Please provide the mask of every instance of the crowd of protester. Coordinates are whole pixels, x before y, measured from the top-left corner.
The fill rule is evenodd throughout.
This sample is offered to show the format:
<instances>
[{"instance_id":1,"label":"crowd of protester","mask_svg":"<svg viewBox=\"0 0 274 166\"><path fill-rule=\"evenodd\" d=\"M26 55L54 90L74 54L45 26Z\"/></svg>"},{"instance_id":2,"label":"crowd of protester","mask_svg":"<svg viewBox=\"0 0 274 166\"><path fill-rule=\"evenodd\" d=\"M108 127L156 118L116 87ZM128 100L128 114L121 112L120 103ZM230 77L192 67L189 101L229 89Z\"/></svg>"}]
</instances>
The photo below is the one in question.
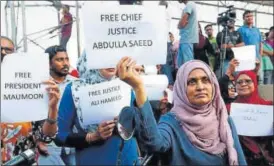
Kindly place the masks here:
<instances>
[{"instance_id":1,"label":"crowd of protester","mask_svg":"<svg viewBox=\"0 0 274 166\"><path fill-rule=\"evenodd\" d=\"M121 139L115 132L116 119L90 125L84 125L81 107L82 96L78 94L79 87L111 81L118 77L132 87L131 100L131 106L127 108L135 110L135 134L131 139L125 142L121 154L121 165L128 165L139 164L139 158L144 154L154 154L149 164L160 165L274 165L274 142L273 137L258 137L238 136L234 123L230 116L231 104L236 103L267 105L273 105L273 101L268 101L260 97L258 86L262 84L273 84L273 67L274 27L269 28L264 41L258 28L253 25L253 13L247 10L243 14L244 25L236 30L234 20L228 20L227 36L223 35L224 31L219 32L214 38L212 25L208 24L204 27L207 37L203 35L202 28L197 19L196 3L191 1L182 1L186 6L183 11L182 17L178 24L181 38L177 42L170 31L167 46L167 63L155 66L156 74L165 74L168 79L168 90L173 91L173 102L168 101L168 93L163 93L163 99L156 101L149 101L141 75L149 74L147 66L139 65L130 57L125 57L120 60L116 68L99 69L95 70L88 68L86 51L84 51L78 60L77 71L71 72L69 58L66 47L71 32L64 33L61 44L48 47L45 51L49 57L50 65L50 79L44 83L48 85L49 97L49 111L48 118L42 121L19 123L1 123L1 160L3 164L28 149L36 149L36 165L116 165ZM239 62L234 56L231 48L246 45L256 45L256 66L254 70L250 71L234 72ZM7 55L17 52L12 40L1 35L1 63ZM69 7L65 6L63 22L66 23L72 20L69 12ZM225 50L226 56L222 57Z\"/></svg>"}]
</instances>

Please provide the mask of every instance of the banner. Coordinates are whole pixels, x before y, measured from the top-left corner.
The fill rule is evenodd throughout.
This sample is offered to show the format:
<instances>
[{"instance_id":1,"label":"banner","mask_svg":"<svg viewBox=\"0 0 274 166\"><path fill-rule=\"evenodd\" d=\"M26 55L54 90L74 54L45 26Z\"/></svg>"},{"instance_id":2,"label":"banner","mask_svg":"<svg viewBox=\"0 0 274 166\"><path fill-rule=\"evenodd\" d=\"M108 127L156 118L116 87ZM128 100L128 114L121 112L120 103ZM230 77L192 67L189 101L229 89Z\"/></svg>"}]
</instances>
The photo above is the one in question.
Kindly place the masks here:
<instances>
[{"instance_id":1,"label":"banner","mask_svg":"<svg viewBox=\"0 0 274 166\"><path fill-rule=\"evenodd\" d=\"M84 86L80 87L77 96L81 96L80 106L83 119L83 124L86 125L101 123L101 122L114 119L114 117L118 116L121 110L126 106L130 106L131 96L131 87L119 79L115 79L115 80L107 82L91 85Z\"/></svg>"},{"instance_id":2,"label":"banner","mask_svg":"<svg viewBox=\"0 0 274 166\"><path fill-rule=\"evenodd\" d=\"M116 67L117 64L120 59L125 56L129 56L136 60L138 64L151 65L162 64L166 64L167 44L167 37L166 15L165 8L162 6L153 7L153 10L150 6L128 5L103 5L99 6L93 5L93 2L85 2L82 12L83 16L83 22L85 42L85 48L87 55L88 66L93 69L108 68Z\"/></svg>"},{"instance_id":3,"label":"banner","mask_svg":"<svg viewBox=\"0 0 274 166\"><path fill-rule=\"evenodd\" d=\"M48 95L46 89L46 85L43 85L42 82L47 80L50 78L49 73L49 58L47 54L22 53L17 53L6 56L1 64L1 122L25 122L42 120L47 118L48 112Z\"/></svg>"},{"instance_id":4,"label":"banner","mask_svg":"<svg viewBox=\"0 0 274 166\"><path fill-rule=\"evenodd\" d=\"M231 103L231 111L230 115L232 118L236 127L238 135L247 136L272 136L273 134L273 106L247 104L246 104Z\"/></svg>"}]
</instances>

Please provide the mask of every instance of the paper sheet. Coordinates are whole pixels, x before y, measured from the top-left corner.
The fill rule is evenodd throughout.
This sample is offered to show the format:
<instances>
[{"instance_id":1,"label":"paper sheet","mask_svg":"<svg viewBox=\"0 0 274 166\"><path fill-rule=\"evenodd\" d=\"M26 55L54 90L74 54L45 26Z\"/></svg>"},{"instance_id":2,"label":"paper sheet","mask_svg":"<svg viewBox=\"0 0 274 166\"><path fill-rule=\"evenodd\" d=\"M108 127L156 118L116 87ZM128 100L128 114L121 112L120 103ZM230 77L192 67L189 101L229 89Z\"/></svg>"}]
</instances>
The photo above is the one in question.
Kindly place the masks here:
<instances>
[{"instance_id":1,"label":"paper sheet","mask_svg":"<svg viewBox=\"0 0 274 166\"><path fill-rule=\"evenodd\" d=\"M231 108L230 116L231 116L236 127L238 135L249 136L273 136L273 106L245 104L232 103Z\"/></svg>"},{"instance_id":2,"label":"paper sheet","mask_svg":"<svg viewBox=\"0 0 274 166\"><path fill-rule=\"evenodd\" d=\"M238 60L239 61L239 65L240 66L236 67L235 71L253 70L255 69L256 57L256 50L255 45L250 45L248 46L238 47L232 48L232 49L234 53L234 58Z\"/></svg>"},{"instance_id":3,"label":"paper sheet","mask_svg":"<svg viewBox=\"0 0 274 166\"><path fill-rule=\"evenodd\" d=\"M95 69L115 67L121 58L125 56L129 56L136 60L137 64L147 65L166 64L167 40L166 35L167 37L166 14L164 6L158 6L153 8L153 12L151 12L151 7L139 5L104 5L96 6L91 2L85 2L82 10L83 22L83 30L85 39L85 48L87 55L87 60L89 68Z\"/></svg>"},{"instance_id":4,"label":"paper sheet","mask_svg":"<svg viewBox=\"0 0 274 166\"><path fill-rule=\"evenodd\" d=\"M48 112L48 95L46 91L46 86L40 83L49 79L49 59L47 54L27 53L17 53L6 56L1 64L1 122L25 122L42 120L47 118Z\"/></svg>"},{"instance_id":5,"label":"paper sheet","mask_svg":"<svg viewBox=\"0 0 274 166\"><path fill-rule=\"evenodd\" d=\"M143 75L142 78L143 79L146 90L148 96L148 100L161 100L164 96L164 92L168 85L168 79L166 75Z\"/></svg>"},{"instance_id":6,"label":"paper sheet","mask_svg":"<svg viewBox=\"0 0 274 166\"><path fill-rule=\"evenodd\" d=\"M98 84L84 86L79 88L78 95L76 96L81 96L80 100L80 104L83 120L83 124L86 125L101 123L101 122L114 119L114 117L118 116L121 110L126 106L130 106L131 96L131 87L119 79L115 79L115 80Z\"/></svg>"}]
</instances>

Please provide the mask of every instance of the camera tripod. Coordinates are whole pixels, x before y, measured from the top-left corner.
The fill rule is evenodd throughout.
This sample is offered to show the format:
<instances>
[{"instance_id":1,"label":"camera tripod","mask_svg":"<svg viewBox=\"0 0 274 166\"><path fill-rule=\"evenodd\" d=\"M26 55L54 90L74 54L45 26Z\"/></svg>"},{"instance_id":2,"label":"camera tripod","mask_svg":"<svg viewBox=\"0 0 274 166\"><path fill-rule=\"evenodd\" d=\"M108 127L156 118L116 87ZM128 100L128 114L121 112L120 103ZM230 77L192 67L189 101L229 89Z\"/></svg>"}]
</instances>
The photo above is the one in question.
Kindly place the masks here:
<instances>
[{"instance_id":1,"label":"camera tripod","mask_svg":"<svg viewBox=\"0 0 274 166\"><path fill-rule=\"evenodd\" d=\"M221 79L223 76L224 65L224 61L226 58L226 47L224 48L222 48L222 45L227 43L226 39L228 31L228 26L227 24L222 26L224 27L224 28L222 32L221 33L222 33L221 40L220 56L220 60L219 58L220 63L219 72L220 72L219 75ZM225 35L223 32L223 31L225 31Z\"/></svg>"}]
</instances>

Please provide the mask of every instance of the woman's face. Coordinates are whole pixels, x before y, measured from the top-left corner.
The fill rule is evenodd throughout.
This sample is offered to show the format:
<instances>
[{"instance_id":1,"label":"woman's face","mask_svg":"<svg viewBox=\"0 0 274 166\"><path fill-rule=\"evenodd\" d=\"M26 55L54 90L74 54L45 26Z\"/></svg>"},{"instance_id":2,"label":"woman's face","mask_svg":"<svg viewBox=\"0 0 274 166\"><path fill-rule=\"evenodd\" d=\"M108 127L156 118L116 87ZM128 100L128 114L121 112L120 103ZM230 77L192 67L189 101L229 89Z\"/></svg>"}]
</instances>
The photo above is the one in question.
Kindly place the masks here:
<instances>
[{"instance_id":1,"label":"woman's face","mask_svg":"<svg viewBox=\"0 0 274 166\"><path fill-rule=\"evenodd\" d=\"M201 69L194 69L189 75L187 81L187 96L190 103L194 105L201 106L208 104L212 99L213 93L213 86L209 78L205 72Z\"/></svg>"},{"instance_id":2,"label":"woman's face","mask_svg":"<svg viewBox=\"0 0 274 166\"><path fill-rule=\"evenodd\" d=\"M109 79L116 75L116 68L107 68L105 69L101 69L99 70L101 75L105 78L108 79Z\"/></svg>"},{"instance_id":3,"label":"woman's face","mask_svg":"<svg viewBox=\"0 0 274 166\"><path fill-rule=\"evenodd\" d=\"M253 93L255 88L254 89L254 84L252 80L248 75L244 74L240 75L238 79L236 81L236 90L239 96L249 96Z\"/></svg>"}]
</instances>

